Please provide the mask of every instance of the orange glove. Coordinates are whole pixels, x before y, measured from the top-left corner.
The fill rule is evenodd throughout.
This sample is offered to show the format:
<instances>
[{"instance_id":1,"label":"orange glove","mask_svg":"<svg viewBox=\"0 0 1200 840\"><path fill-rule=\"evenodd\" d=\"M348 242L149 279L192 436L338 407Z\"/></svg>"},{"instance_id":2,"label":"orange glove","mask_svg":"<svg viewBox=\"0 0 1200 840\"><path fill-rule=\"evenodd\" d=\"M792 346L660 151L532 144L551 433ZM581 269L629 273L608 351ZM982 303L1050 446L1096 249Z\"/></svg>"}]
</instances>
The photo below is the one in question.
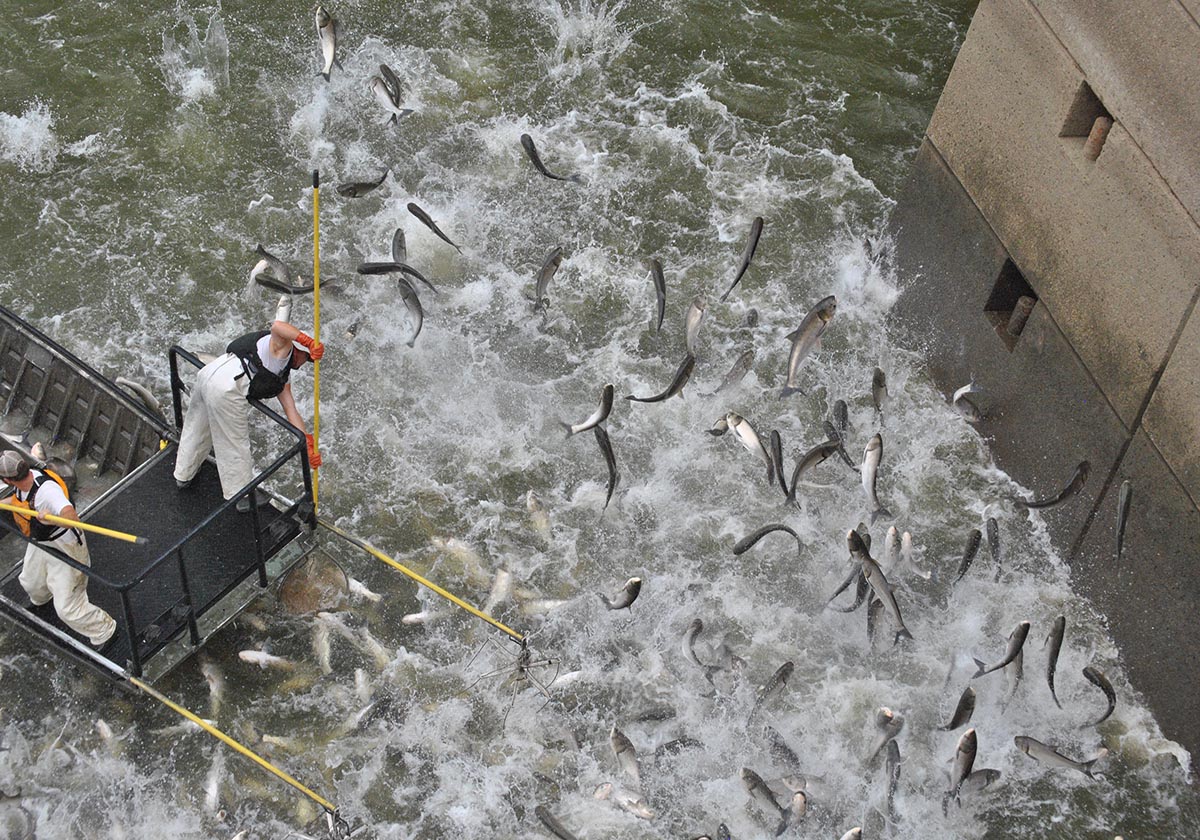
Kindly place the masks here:
<instances>
[{"instance_id":1,"label":"orange glove","mask_svg":"<svg viewBox=\"0 0 1200 840\"><path fill-rule=\"evenodd\" d=\"M297 335L296 342L303 346L308 350L310 357L313 361L319 361L323 357L324 351L324 347L323 343L314 341L313 338L302 332Z\"/></svg>"},{"instance_id":2,"label":"orange glove","mask_svg":"<svg viewBox=\"0 0 1200 840\"><path fill-rule=\"evenodd\" d=\"M322 461L320 454L315 448L315 443L313 435L306 434L308 452L307 452L310 468L320 468Z\"/></svg>"}]
</instances>

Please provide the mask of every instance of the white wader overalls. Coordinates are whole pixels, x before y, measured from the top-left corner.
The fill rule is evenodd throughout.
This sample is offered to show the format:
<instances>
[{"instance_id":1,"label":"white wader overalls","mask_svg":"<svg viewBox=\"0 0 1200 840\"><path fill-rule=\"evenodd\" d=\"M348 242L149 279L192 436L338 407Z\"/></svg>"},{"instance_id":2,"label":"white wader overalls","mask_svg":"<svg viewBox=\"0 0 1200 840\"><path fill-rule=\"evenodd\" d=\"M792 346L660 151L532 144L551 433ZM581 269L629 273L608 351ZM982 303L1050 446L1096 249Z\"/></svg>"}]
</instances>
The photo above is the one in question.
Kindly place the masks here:
<instances>
[{"instance_id":1,"label":"white wader overalls","mask_svg":"<svg viewBox=\"0 0 1200 840\"><path fill-rule=\"evenodd\" d=\"M116 629L116 622L104 610L90 603L87 593L87 576L32 543L27 547L19 580L34 605L39 606L53 601L57 615L72 630L87 637L93 646L100 647L112 637ZM51 545L82 564L91 566L85 535L81 531L48 526L32 521L32 537L44 545ZM34 498L34 510L58 516L70 502L57 482L41 471L33 469L35 484L28 495L17 490L17 499L27 502L31 494ZM51 539L38 538L39 529L43 534L56 535Z\"/></svg>"}]
</instances>

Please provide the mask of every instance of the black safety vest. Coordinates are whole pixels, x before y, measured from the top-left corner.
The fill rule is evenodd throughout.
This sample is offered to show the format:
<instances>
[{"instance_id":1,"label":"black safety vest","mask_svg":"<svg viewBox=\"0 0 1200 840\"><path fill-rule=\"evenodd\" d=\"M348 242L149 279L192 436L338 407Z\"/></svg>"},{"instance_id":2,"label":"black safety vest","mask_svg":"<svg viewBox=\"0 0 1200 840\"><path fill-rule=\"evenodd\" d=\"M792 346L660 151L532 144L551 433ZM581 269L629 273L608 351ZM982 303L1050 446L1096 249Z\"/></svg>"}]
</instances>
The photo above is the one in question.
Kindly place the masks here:
<instances>
[{"instance_id":1,"label":"black safety vest","mask_svg":"<svg viewBox=\"0 0 1200 840\"><path fill-rule=\"evenodd\" d=\"M257 350L257 342L270 333L268 329L244 335L234 340L227 346L226 351L238 357L242 365L244 374L250 378L248 397L260 400L276 397L280 394L287 383L291 371L290 358L282 371L277 375L263 366Z\"/></svg>"},{"instance_id":2,"label":"black safety vest","mask_svg":"<svg viewBox=\"0 0 1200 840\"><path fill-rule=\"evenodd\" d=\"M45 542L54 540L66 533L67 529L59 526L40 522L36 517L27 517L13 514L15 520L23 533L35 542ZM33 484L26 498L21 500L15 493L11 504L34 511L37 492L43 484L53 481L59 484L69 504L71 503L69 492L64 481L55 473L49 470L43 471L31 469L34 479ZM71 529L77 540L79 540L78 530Z\"/></svg>"}]
</instances>

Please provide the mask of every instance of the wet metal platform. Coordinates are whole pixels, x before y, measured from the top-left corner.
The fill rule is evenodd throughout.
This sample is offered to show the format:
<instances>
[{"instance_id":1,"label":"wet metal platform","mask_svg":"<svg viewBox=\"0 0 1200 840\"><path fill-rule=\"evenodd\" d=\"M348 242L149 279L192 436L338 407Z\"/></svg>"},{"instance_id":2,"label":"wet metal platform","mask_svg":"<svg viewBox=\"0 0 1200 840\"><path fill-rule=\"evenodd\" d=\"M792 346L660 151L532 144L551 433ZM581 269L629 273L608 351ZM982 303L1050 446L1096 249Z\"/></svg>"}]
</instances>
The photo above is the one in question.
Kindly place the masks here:
<instances>
[{"instance_id":1,"label":"wet metal platform","mask_svg":"<svg viewBox=\"0 0 1200 840\"><path fill-rule=\"evenodd\" d=\"M33 462L30 447L39 440L47 447L50 467L78 475L73 499L84 522L145 537L146 544L133 544L90 534L89 598L117 620L118 630L103 657L134 675L153 679L172 669L301 559L311 547L311 489L303 436L274 411L255 405L271 422L270 444L255 447L258 460L271 462L250 484L300 499L291 503L282 494L244 514L236 511L236 499L224 500L214 462L206 462L189 488L178 490L173 477L177 432L160 416L16 316L0 307L0 448L17 450ZM91 654L91 646L64 627L50 604L34 609L18 580L26 545L6 512L0 515L0 614L34 633L58 651L111 675ZM177 347L169 352L176 417L180 415L184 384L200 361Z\"/></svg>"}]
</instances>

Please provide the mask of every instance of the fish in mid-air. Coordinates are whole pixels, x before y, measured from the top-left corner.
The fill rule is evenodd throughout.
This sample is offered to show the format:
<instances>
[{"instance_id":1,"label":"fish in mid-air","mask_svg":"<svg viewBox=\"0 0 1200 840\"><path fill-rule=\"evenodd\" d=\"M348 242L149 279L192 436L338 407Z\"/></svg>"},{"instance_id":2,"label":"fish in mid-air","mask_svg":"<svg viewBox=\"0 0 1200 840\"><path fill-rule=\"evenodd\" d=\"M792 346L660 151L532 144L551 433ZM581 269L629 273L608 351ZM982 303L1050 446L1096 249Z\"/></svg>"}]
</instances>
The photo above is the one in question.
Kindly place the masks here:
<instances>
[{"instance_id":1,"label":"fish in mid-air","mask_svg":"<svg viewBox=\"0 0 1200 840\"><path fill-rule=\"evenodd\" d=\"M554 180L581 183L583 178L576 173L569 176L560 176L549 171L543 163L532 138L528 133L523 133L520 138L520 142L529 158L539 173L548 178Z\"/></svg>"},{"instance_id":2,"label":"fish in mid-air","mask_svg":"<svg viewBox=\"0 0 1200 840\"><path fill-rule=\"evenodd\" d=\"M614 397L614 385L606 384L603 389L597 409L590 416L580 423L573 425L560 421L562 426L567 430L567 437L586 431L600 425L606 421L611 411Z\"/></svg>"},{"instance_id":3,"label":"fish in mid-air","mask_svg":"<svg viewBox=\"0 0 1200 840\"><path fill-rule=\"evenodd\" d=\"M331 16L322 4L318 4L315 11L315 23L318 35L319 45L323 59L323 66L320 74L328 83L332 68L335 64L339 70L344 69L336 57L337 44L341 34L341 27L339 21Z\"/></svg>"},{"instance_id":4,"label":"fish in mid-air","mask_svg":"<svg viewBox=\"0 0 1200 840\"><path fill-rule=\"evenodd\" d=\"M665 313L666 293L665 278L661 262L656 258L648 258L647 263L655 289L657 306L657 318L656 331L661 331L663 321Z\"/></svg>"},{"instance_id":5,"label":"fish in mid-air","mask_svg":"<svg viewBox=\"0 0 1200 840\"><path fill-rule=\"evenodd\" d=\"M399 80L391 69L385 64L380 64L380 75L372 76L369 82L370 87L377 100L388 115L384 125L397 124L400 119L413 113L413 109L401 107L402 92Z\"/></svg>"},{"instance_id":6,"label":"fish in mid-air","mask_svg":"<svg viewBox=\"0 0 1200 840\"><path fill-rule=\"evenodd\" d=\"M445 242L453 247L461 254L462 250L460 246L455 243L440 229L427 212L414 202L408 202L407 208L411 214L424 224L437 236Z\"/></svg>"},{"instance_id":7,"label":"fish in mid-air","mask_svg":"<svg viewBox=\"0 0 1200 840\"><path fill-rule=\"evenodd\" d=\"M608 610L616 610L628 608L638 598L642 585L642 578L634 577L628 580L620 592L611 599L603 594L598 595Z\"/></svg>"},{"instance_id":8,"label":"fish in mid-air","mask_svg":"<svg viewBox=\"0 0 1200 840\"><path fill-rule=\"evenodd\" d=\"M688 352L678 368L674 377L667 389L657 395L649 397L638 397L634 395L628 395L624 398L630 401L649 403L664 401L678 394L683 396L683 389L690 377L695 365L695 356Z\"/></svg>"},{"instance_id":9,"label":"fish in mid-air","mask_svg":"<svg viewBox=\"0 0 1200 840\"><path fill-rule=\"evenodd\" d=\"M378 179L371 181L352 181L340 183L336 187L337 193L345 197L355 198L364 196L379 187L388 176L390 169L385 169Z\"/></svg>"},{"instance_id":10,"label":"fish in mid-air","mask_svg":"<svg viewBox=\"0 0 1200 840\"><path fill-rule=\"evenodd\" d=\"M881 515L891 517L891 512L883 506L879 501L876 489L877 476L883 453L882 435L876 433L868 443L865 449L861 472L862 485L872 506L869 519L872 524Z\"/></svg>"},{"instance_id":11,"label":"fish in mid-air","mask_svg":"<svg viewBox=\"0 0 1200 840\"><path fill-rule=\"evenodd\" d=\"M805 357L812 351L820 347L820 340L837 310L837 301L835 296L831 295L820 301L805 317L798 328L786 337L793 343L787 366L787 376L785 384L780 393L780 399L797 392L803 393L797 384L800 366Z\"/></svg>"},{"instance_id":12,"label":"fish in mid-air","mask_svg":"<svg viewBox=\"0 0 1200 840\"><path fill-rule=\"evenodd\" d=\"M546 257L535 281L534 308L535 312L546 310L550 306L550 301L547 295L549 285L561 265L563 253L563 245L557 245Z\"/></svg>"},{"instance_id":13,"label":"fish in mid-air","mask_svg":"<svg viewBox=\"0 0 1200 840\"><path fill-rule=\"evenodd\" d=\"M1019 508L1032 509L1046 509L1056 506L1080 491L1085 484L1090 474L1090 463L1084 459L1077 467L1071 479L1064 489L1054 497L1043 500L1025 500L1015 497L1011 499Z\"/></svg>"},{"instance_id":14,"label":"fish in mid-air","mask_svg":"<svg viewBox=\"0 0 1200 840\"><path fill-rule=\"evenodd\" d=\"M753 220L748 241L743 252L739 267L734 279L728 290L719 299L724 302L741 280L748 269L756 249L763 230L763 220L761 216Z\"/></svg>"},{"instance_id":15,"label":"fish in mid-air","mask_svg":"<svg viewBox=\"0 0 1200 840\"><path fill-rule=\"evenodd\" d=\"M603 454L608 468L609 478L605 504L606 509L612 497L620 478L616 463L615 454L609 437L603 425L598 424L591 428Z\"/></svg>"}]
</instances>

